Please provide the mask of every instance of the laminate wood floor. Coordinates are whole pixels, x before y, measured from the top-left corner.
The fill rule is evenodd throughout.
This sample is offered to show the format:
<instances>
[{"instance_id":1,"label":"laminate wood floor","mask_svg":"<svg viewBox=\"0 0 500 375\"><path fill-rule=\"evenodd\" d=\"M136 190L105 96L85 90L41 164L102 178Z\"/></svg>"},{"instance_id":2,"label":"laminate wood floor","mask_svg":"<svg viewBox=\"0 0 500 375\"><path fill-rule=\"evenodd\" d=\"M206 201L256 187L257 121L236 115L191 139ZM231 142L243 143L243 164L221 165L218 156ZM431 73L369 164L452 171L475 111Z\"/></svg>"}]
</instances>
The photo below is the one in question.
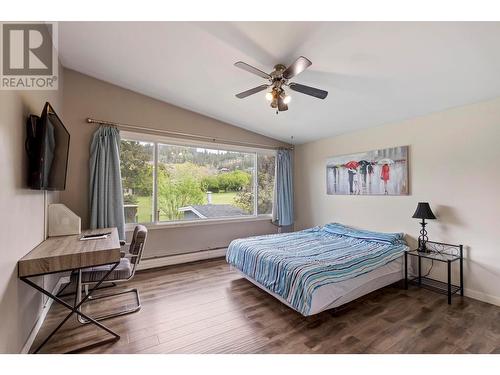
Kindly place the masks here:
<instances>
[{"instance_id":1,"label":"laminate wood floor","mask_svg":"<svg viewBox=\"0 0 500 375\"><path fill-rule=\"evenodd\" d=\"M140 272L125 286L139 288L143 308L137 313L104 321L105 325L122 335L119 341L93 348L85 353L500 353L500 307L477 301L466 297L454 296L451 306L447 304L445 296L413 287L407 291L396 285L381 289L337 309L306 318L287 307L231 270L223 259L212 260ZM108 337L106 333L90 325L81 326L73 316L41 351L47 353L65 352ZM34 348L68 312L54 302L35 341ZM104 300L91 307L94 313L107 312L115 305ZM119 302L132 303L124 298Z\"/></svg>"}]
</instances>

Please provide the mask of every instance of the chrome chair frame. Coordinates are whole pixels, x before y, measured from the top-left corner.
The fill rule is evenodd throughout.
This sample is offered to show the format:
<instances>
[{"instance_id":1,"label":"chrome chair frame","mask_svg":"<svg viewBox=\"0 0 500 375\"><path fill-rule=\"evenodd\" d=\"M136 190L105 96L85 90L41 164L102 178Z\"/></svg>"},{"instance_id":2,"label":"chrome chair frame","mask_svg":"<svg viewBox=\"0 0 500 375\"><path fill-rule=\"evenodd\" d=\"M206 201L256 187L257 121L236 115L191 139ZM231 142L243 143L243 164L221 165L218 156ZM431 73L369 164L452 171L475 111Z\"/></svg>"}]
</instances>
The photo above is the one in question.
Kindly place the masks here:
<instances>
[{"instance_id":1,"label":"chrome chair frame","mask_svg":"<svg viewBox=\"0 0 500 375\"><path fill-rule=\"evenodd\" d=\"M89 287L97 282L82 282L82 270L80 269L76 272L77 280L77 285L75 297L75 307L80 303L78 310L81 311L82 306L93 301L122 295L132 293L135 295L136 303L135 307L117 312L94 317L94 320L100 321L137 312L141 309L141 302L138 290L135 288L94 296L93 295L89 296ZM132 264L132 271L129 277L125 279L118 279L108 280L107 282L116 284L117 285L124 283L130 280L134 277L137 267L140 262L145 242L145 240L140 246L140 248L137 254L132 254L129 252L122 252L122 258L127 258L134 261ZM79 323L86 324L91 322L80 315L77 316ZM80 304L82 300L82 286L86 294L85 295L84 302ZM130 246L131 243L125 243Z\"/></svg>"}]
</instances>

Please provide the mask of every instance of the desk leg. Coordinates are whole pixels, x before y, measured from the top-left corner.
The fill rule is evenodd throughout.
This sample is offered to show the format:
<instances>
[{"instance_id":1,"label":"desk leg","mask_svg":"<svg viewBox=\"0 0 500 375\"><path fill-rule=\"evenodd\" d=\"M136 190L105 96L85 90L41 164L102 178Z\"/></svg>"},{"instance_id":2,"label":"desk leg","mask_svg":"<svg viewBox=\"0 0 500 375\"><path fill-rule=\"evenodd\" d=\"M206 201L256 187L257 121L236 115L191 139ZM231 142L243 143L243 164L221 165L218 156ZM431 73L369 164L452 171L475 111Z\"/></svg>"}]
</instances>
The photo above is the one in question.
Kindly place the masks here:
<instances>
[{"instance_id":1,"label":"desk leg","mask_svg":"<svg viewBox=\"0 0 500 375\"><path fill-rule=\"evenodd\" d=\"M405 276L404 287L406 291L408 288L408 256L405 250L404 259Z\"/></svg>"},{"instance_id":2,"label":"desk leg","mask_svg":"<svg viewBox=\"0 0 500 375\"><path fill-rule=\"evenodd\" d=\"M101 344L119 340L120 336L116 333L99 322L79 311L80 306L89 298L93 291L97 289L118 265L120 263L116 263L94 287L89 292L79 303L72 306L56 296L37 285L27 278L22 278L20 279L29 285L65 307L71 311L59 324L45 339L37 348L33 353L38 353L40 350L52 337L73 314L76 314L83 317L93 324L104 330L114 337L100 342L98 343ZM91 347L95 346L97 344L93 344L88 346ZM81 350L87 348L87 346L79 349Z\"/></svg>"},{"instance_id":3,"label":"desk leg","mask_svg":"<svg viewBox=\"0 0 500 375\"><path fill-rule=\"evenodd\" d=\"M448 304L451 304L451 263L448 259L447 264L448 282L448 292L447 290L448 296Z\"/></svg>"}]
</instances>

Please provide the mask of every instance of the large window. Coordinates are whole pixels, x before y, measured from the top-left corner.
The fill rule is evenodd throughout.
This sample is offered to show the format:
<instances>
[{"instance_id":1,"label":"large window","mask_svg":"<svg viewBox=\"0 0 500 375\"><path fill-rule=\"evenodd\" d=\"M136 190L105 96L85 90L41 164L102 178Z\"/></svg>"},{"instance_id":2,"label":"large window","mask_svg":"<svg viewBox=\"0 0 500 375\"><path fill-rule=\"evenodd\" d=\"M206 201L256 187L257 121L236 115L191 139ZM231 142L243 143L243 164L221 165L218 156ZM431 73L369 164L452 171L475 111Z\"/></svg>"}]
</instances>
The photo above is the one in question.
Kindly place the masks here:
<instances>
[{"instance_id":1,"label":"large window","mask_svg":"<svg viewBox=\"0 0 500 375\"><path fill-rule=\"evenodd\" d=\"M271 151L252 152L240 150L215 148L211 147L178 145L160 140L141 140L141 136L123 135L120 153L124 203L125 223L142 223L229 218L237 218L272 214L274 185L275 153Z\"/></svg>"}]
</instances>

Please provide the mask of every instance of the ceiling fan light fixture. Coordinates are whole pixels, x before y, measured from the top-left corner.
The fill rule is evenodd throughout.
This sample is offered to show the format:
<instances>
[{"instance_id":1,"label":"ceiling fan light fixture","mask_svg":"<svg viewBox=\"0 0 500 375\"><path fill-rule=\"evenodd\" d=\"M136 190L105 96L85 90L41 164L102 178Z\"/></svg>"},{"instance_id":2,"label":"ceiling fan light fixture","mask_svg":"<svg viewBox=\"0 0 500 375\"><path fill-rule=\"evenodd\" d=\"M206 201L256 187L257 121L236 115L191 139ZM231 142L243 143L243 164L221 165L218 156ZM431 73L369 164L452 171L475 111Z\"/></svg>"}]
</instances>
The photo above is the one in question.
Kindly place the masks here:
<instances>
[{"instance_id":1,"label":"ceiling fan light fixture","mask_svg":"<svg viewBox=\"0 0 500 375\"><path fill-rule=\"evenodd\" d=\"M284 88L307 95L320 99L324 99L329 95L327 91L288 81L305 70L312 64L310 60L301 56L288 67L282 64L275 64L274 71L268 74L259 69L240 61L234 64L236 67L268 80L268 83L264 84L243 92L236 94L236 98L243 99L259 92L266 91L265 98L273 109L277 109L276 113L288 110L288 105L291 101L291 96L285 93Z\"/></svg>"}]
</instances>

